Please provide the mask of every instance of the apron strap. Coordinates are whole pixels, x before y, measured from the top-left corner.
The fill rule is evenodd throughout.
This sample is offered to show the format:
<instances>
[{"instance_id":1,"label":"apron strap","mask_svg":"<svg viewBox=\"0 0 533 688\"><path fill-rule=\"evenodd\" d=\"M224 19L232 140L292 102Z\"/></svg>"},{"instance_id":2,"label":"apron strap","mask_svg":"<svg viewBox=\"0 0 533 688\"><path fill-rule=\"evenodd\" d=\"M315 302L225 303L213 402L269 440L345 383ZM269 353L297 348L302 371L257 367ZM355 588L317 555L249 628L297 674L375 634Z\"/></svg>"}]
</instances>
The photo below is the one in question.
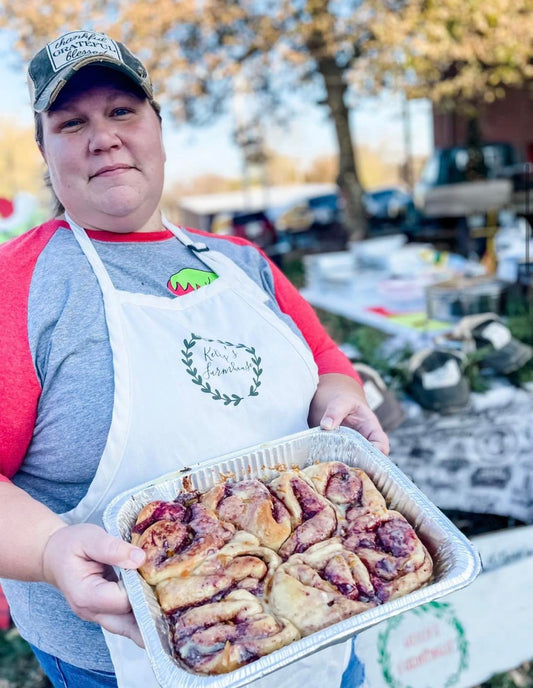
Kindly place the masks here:
<instances>
[{"instance_id":1,"label":"apron strap","mask_svg":"<svg viewBox=\"0 0 533 688\"><path fill-rule=\"evenodd\" d=\"M211 249L203 242L195 242L184 232L182 228L173 224L162 214L162 223L177 239L194 253L198 253L208 251Z\"/></svg>"},{"instance_id":2,"label":"apron strap","mask_svg":"<svg viewBox=\"0 0 533 688\"><path fill-rule=\"evenodd\" d=\"M88 236L83 228L70 218L67 212L65 212L65 218L91 266L97 278L105 298L114 292L114 286L108 273L104 266L102 261Z\"/></svg>"}]
</instances>

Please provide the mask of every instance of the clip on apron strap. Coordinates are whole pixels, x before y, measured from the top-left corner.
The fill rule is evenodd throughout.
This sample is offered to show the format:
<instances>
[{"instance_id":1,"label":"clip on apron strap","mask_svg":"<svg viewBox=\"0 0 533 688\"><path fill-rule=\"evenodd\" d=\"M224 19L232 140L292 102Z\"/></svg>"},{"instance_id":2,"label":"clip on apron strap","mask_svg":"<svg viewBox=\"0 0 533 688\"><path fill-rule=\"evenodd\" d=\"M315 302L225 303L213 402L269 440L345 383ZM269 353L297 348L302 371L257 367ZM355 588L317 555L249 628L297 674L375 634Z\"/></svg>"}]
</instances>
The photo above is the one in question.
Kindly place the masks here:
<instances>
[{"instance_id":1,"label":"clip on apron strap","mask_svg":"<svg viewBox=\"0 0 533 688\"><path fill-rule=\"evenodd\" d=\"M189 249L195 253L205 252L210 250L206 244L202 242L195 242L179 227L173 224L162 214L162 224L170 231Z\"/></svg>"}]
</instances>

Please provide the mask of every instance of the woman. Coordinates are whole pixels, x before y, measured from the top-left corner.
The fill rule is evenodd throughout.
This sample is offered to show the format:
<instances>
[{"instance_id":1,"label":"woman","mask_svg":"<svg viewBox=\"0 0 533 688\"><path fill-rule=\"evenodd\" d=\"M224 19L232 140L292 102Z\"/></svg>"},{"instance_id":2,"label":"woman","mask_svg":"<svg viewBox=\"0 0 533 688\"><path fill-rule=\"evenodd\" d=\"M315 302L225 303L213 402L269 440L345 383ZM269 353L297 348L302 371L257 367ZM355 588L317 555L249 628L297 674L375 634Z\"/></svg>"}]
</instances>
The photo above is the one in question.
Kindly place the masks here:
<instances>
[{"instance_id":1,"label":"woman","mask_svg":"<svg viewBox=\"0 0 533 688\"><path fill-rule=\"evenodd\" d=\"M58 217L2 247L0 258L5 287L2 301L3 345L0 446L0 518L4 526L0 572L15 622L56 686L111 686L118 685L149 687L153 682L145 655L127 637L143 645L125 593L110 574L111 567L136 568L145 560L143 551L106 534L100 525L104 508L116 494L172 469L317 425L330 430L343 423L358 430L383 451L388 451L387 439L367 405L357 375L320 326L312 310L277 269L254 246L244 241L182 230L165 221L159 209L165 160L159 111L146 70L125 46L97 33L78 31L61 36L35 55L28 68L38 142L58 204ZM250 355L261 359L261 367L250 365Z\"/></svg>"}]
</instances>

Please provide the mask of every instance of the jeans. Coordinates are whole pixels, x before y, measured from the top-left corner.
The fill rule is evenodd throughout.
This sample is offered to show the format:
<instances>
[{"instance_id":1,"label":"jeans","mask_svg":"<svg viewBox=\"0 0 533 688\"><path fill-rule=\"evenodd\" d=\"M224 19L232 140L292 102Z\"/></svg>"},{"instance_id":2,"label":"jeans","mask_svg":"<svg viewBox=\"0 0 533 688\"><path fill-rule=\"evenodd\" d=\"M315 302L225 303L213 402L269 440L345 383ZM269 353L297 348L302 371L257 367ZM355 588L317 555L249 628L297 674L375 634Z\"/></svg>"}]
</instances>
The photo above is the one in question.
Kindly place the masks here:
<instances>
[{"instance_id":1,"label":"jeans","mask_svg":"<svg viewBox=\"0 0 533 688\"><path fill-rule=\"evenodd\" d=\"M351 649L350 658L342 677L340 688L357 688L363 685L365 681L365 674L364 665L359 660L355 652L355 648L357 637L354 637L351 643Z\"/></svg>"},{"instance_id":2,"label":"jeans","mask_svg":"<svg viewBox=\"0 0 533 688\"><path fill-rule=\"evenodd\" d=\"M81 669L63 661L30 645L39 662L55 688L117 688L115 674L101 671ZM357 659L354 649L355 637L352 644L350 660L342 676L340 688L356 688L364 683L364 668Z\"/></svg>"},{"instance_id":3,"label":"jeans","mask_svg":"<svg viewBox=\"0 0 533 688\"><path fill-rule=\"evenodd\" d=\"M31 648L49 679L55 688L117 688L117 681L114 673L95 670L89 670L80 668L63 661L52 655L46 653L31 645Z\"/></svg>"}]
</instances>

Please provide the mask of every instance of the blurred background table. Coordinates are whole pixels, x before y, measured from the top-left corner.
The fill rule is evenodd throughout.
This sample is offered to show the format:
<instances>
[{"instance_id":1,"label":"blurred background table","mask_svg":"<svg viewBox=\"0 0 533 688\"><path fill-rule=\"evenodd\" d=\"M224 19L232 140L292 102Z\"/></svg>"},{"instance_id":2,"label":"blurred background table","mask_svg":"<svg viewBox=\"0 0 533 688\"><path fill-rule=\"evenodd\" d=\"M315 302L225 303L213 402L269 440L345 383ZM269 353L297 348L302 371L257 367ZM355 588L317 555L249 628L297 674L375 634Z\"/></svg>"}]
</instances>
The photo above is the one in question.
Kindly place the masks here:
<instances>
[{"instance_id":1,"label":"blurred background table","mask_svg":"<svg viewBox=\"0 0 533 688\"><path fill-rule=\"evenodd\" d=\"M431 318L427 315L426 288L465 273L480 275L484 270L479 264L468 261L461 256L438 251L428 244L405 244L406 238L400 235L355 243L346 251L309 255L304 257L306 286L301 291L302 296L314 306L384 332L412 345L414 349L430 344L435 336L451 330L455 323Z\"/></svg>"}]
</instances>

